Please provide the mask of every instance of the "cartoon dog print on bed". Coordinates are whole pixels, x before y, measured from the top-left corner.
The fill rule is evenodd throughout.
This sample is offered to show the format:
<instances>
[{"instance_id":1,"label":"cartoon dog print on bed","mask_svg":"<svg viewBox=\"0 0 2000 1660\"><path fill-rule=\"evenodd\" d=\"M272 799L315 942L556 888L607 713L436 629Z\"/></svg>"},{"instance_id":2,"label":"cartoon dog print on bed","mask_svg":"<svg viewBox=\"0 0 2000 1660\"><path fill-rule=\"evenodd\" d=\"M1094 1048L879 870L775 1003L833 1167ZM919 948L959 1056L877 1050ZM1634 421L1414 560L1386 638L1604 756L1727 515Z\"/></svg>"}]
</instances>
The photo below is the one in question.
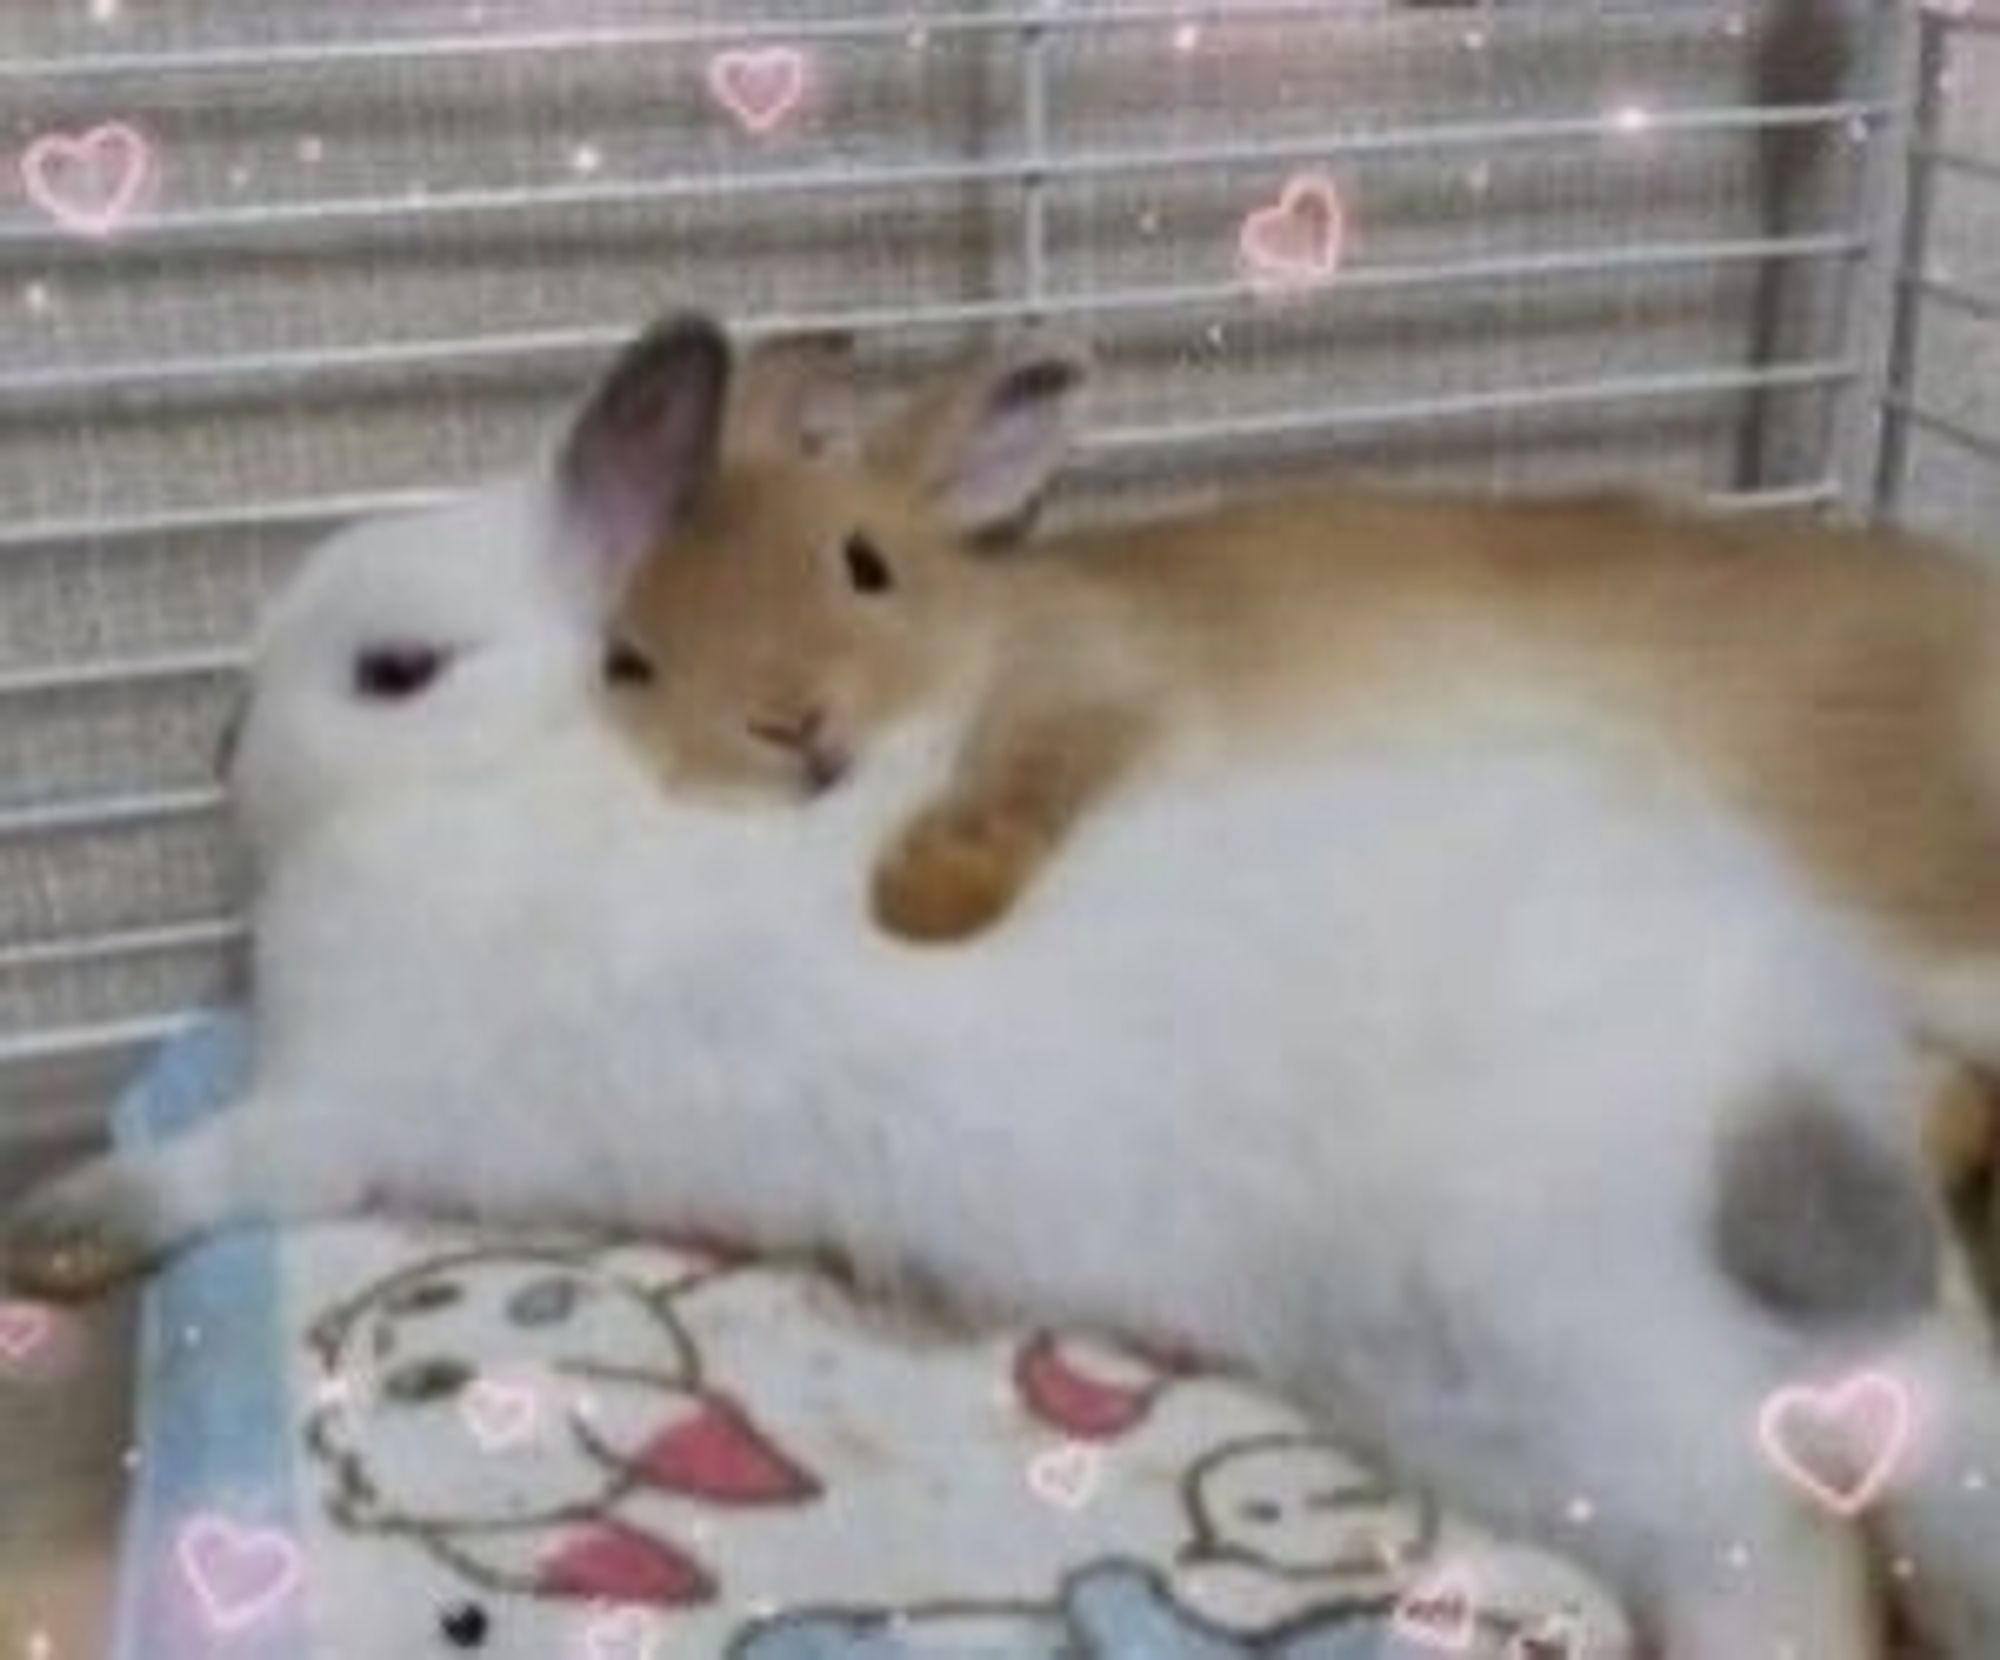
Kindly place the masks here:
<instances>
[{"instance_id":1,"label":"cartoon dog print on bed","mask_svg":"<svg viewBox=\"0 0 2000 1660\"><path fill-rule=\"evenodd\" d=\"M1279 1642L1278 1653L1309 1652L1283 1646L1333 1620L1370 1616L1393 1622L1398 1604L1422 1587L1461 1576L1474 1598L1479 1653L1504 1651L1509 1660L1571 1660L1589 1635L1593 1654L1610 1654L1626 1635L1616 1615L1572 1565L1536 1550L1471 1533L1447 1520L1429 1493L1395 1484L1339 1442L1301 1432L1261 1435L1217 1446L1188 1467L1180 1484L1192 1536L1179 1552L1171 1583L1178 1602L1219 1628Z\"/></svg>"},{"instance_id":2,"label":"cartoon dog print on bed","mask_svg":"<svg viewBox=\"0 0 2000 1660\"><path fill-rule=\"evenodd\" d=\"M819 1611L782 1616L746 1630L731 1647L728 1660L1072 1660L1085 1655L1108 1660L1350 1660L1380 1660L1391 1634L1384 1618L1352 1608L1321 1612L1270 1631L1250 1634L1232 1632L1179 1605L1157 1571L1137 1563L1106 1559L1070 1574L1049 1607L997 1608L947 1602L892 1611Z\"/></svg>"},{"instance_id":3,"label":"cartoon dog print on bed","mask_svg":"<svg viewBox=\"0 0 2000 1660\"><path fill-rule=\"evenodd\" d=\"M1269 1435L1219 1446L1191 1465L1182 1478L1182 1498L1193 1536L1180 1553L1176 1587L1187 1602L1234 1629L1275 1624L1304 1607L1337 1604L1386 1610L1436 1549L1440 1516L1429 1495L1396 1486L1334 1441L1303 1433Z\"/></svg>"},{"instance_id":4,"label":"cartoon dog print on bed","mask_svg":"<svg viewBox=\"0 0 2000 1660\"><path fill-rule=\"evenodd\" d=\"M650 1487L724 1506L798 1504L817 1498L820 1484L700 1372L699 1355L668 1301L695 1280L670 1268L676 1259L640 1248L469 1248L404 1266L326 1312L308 1334L328 1382L306 1427L307 1446L329 1475L328 1513L347 1530L407 1538L478 1587L544 1598L596 1599L667 1607L708 1601L718 1590L710 1572L685 1546L656 1536L625 1515L627 1499Z\"/></svg>"},{"instance_id":5,"label":"cartoon dog print on bed","mask_svg":"<svg viewBox=\"0 0 2000 1660\"><path fill-rule=\"evenodd\" d=\"M1074 1660L1082 1654L1108 1660L1374 1660L1390 1653L1417 1652L1396 1630L1400 1599L1437 1569L1444 1519L1429 1496L1397 1488L1337 1442L1291 1431L1246 1438L1215 1446L1187 1467L1179 1487L1190 1536L1170 1570L1122 1558L1102 1558L1071 1570L1046 1603L995 1605L945 1599L892 1608L797 1609L745 1628L730 1647L730 1660ZM1562 1604L1508 1596L1513 1608L1482 1603L1458 1653L1515 1660L1573 1660L1581 1649L1542 1637L1561 1633ZM1515 1590L1498 1577L1481 1589Z\"/></svg>"},{"instance_id":6,"label":"cartoon dog print on bed","mask_svg":"<svg viewBox=\"0 0 2000 1660\"><path fill-rule=\"evenodd\" d=\"M1171 1577L1148 1565L1114 1558L1097 1561L1069 1573L1048 1605L996 1606L943 1601L889 1610L802 1609L743 1632L731 1660L1072 1660L1077 1655L1195 1660L1371 1660L1384 1651L1401 1587L1430 1554L1438 1533L1438 1514L1429 1499L1396 1489L1335 1443L1305 1434L1275 1434L1221 1445L1189 1466L1180 1485L1190 1536ZM1061 1350L1045 1338L1033 1340L1017 1359L1016 1380L1040 1417L1060 1402L1066 1429L1118 1433L1142 1417L1151 1387L1121 1378L1123 1402L1112 1396L1099 1350Z\"/></svg>"}]
</instances>

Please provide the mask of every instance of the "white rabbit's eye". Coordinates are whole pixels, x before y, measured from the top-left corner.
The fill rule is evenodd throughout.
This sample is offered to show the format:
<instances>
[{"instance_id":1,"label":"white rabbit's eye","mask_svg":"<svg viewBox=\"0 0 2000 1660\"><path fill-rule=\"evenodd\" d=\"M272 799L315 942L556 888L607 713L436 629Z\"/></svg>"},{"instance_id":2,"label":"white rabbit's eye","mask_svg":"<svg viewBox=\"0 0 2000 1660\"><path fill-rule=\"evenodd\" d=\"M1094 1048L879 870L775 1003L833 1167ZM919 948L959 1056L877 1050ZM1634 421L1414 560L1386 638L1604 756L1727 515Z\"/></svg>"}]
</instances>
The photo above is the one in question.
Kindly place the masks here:
<instances>
[{"instance_id":1,"label":"white rabbit's eye","mask_svg":"<svg viewBox=\"0 0 2000 1660\"><path fill-rule=\"evenodd\" d=\"M851 585L858 593L877 594L888 591L894 584L893 573L886 559L872 540L864 533L857 532L847 538L843 551Z\"/></svg>"},{"instance_id":2,"label":"white rabbit's eye","mask_svg":"<svg viewBox=\"0 0 2000 1660\"><path fill-rule=\"evenodd\" d=\"M366 648L354 659L354 689L363 697L378 701L400 701L417 695L428 689L447 665L448 655L436 646L413 644L396 644Z\"/></svg>"},{"instance_id":3,"label":"white rabbit's eye","mask_svg":"<svg viewBox=\"0 0 2000 1660\"><path fill-rule=\"evenodd\" d=\"M649 656L625 639L615 638L607 644L603 660L603 676L608 683L616 685L641 686L653 684L657 677L656 665Z\"/></svg>"}]
</instances>

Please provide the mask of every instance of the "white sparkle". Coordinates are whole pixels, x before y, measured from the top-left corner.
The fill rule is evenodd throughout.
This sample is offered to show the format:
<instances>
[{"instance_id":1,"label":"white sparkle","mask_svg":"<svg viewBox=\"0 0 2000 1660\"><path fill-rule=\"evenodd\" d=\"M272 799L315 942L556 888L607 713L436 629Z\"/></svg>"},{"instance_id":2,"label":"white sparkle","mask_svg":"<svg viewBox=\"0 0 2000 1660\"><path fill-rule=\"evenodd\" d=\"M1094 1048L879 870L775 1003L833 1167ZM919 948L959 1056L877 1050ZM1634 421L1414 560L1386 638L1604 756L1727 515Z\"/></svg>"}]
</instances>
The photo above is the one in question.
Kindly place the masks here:
<instances>
[{"instance_id":1,"label":"white sparkle","mask_svg":"<svg viewBox=\"0 0 2000 1660\"><path fill-rule=\"evenodd\" d=\"M583 176L595 175L601 168L603 160L601 151L594 145L585 143L575 146L570 153L569 163L572 171Z\"/></svg>"},{"instance_id":2,"label":"white sparkle","mask_svg":"<svg viewBox=\"0 0 2000 1660\"><path fill-rule=\"evenodd\" d=\"M135 1471L140 1465L142 1461L140 1453L136 1447L128 1447L122 1454L120 1460L121 1466L128 1472Z\"/></svg>"},{"instance_id":3,"label":"white sparkle","mask_svg":"<svg viewBox=\"0 0 2000 1660\"><path fill-rule=\"evenodd\" d=\"M188 1325L181 1330L181 1338L184 1345L191 1348L199 1346L202 1339L202 1332L198 1326Z\"/></svg>"},{"instance_id":4,"label":"white sparkle","mask_svg":"<svg viewBox=\"0 0 2000 1660\"><path fill-rule=\"evenodd\" d=\"M121 0L89 0L89 15L92 21L100 25L109 25L118 21L121 10Z\"/></svg>"},{"instance_id":5,"label":"white sparkle","mask_svg":"<svg viewBox=\"0 0 2000 1660\"><path fill-rule=\"evenodd\" d=\"M38 316L45 316L53 309L54 296L47 283L38 280L27 283L22 292L23 303L29 312Z\"/></svg>"},{"instance_id":6,"label":"white sparkle","mask_svg":"<svg viewBox=\"0 0 2000 1660\"><path fill-rule=\"evenodd\" d=\"M25 1645L26 1660L51 1660L55 1653L55 1645L45 1630L37 1629L30 1634Z\"/></svg>"},{"instance_id":7,"label":"white sparkle","mask_svg":"<svg viewBox=\"0 0 2000 1660\"><path fill-rule=\"evenodd\" d=\"M1491 41L1487 31L1481 27L1465 30L1461 37L1462 44L1468 51L1484 51Z\"/></svg>"},{"instance_id":8,"label":"white sparkle","mask_svg":"<svg viewBox=\"0 0 2000 1660\"><path fill-rule=\"evenodd\" d=\"M1989 1484L1989 1479L1985 1471L1976 1468L1967 1471L1962 1479L1962 1487L1969 1492L1984 1492Z\"/></svg>"},{"instance_id":9,"label":"white sparkle","mask_svg":"<svg viewBox=\"0 0 2000 1660\"><path fill-rule=\"evenodd\" d=\"M1907 1558L1897 1558L1891 1565L1891 1576L1900 1581L1908 1581L1914 1576L1915 1568L1914 1562Z\"/></svg>"},{"instance_id":10,"label":"white sparkle","mask_svg":"<svg viewBox=\"0 0 2000 1660\"><path fill-rule=\"evenodd\" d=\"M1741 14L1733 14L1725 20L1723 27L1725 34L1732 38L1741 38L1747 33L1748 25L1746 17Z\"/></svg>"},{"instance_id":11,"label":"white sparkle","mask_svg":"<svg viewBox=\"0 0 2000 1660\"><path fill-rule=\"evenodd\" d=\"M1583 1525L1591 1521L1596 1513L1594 1503L1586 1497L1578 1496L1571 1499L1566 1507L1565 1515L1572 1524Z\"/></svg>"},{"instance_id":12,"label":"white sparkle","mask_svg":"<svg viewBox=\"0 0 2000 1660\"><path fill-rule=\"evenodd\" d=\"M1628 103L1616 107L1609 113L1609 123L1617 131L1624 134L1638 134L1651 129L1655 119L1653 112L1645 106L1637 103Z\"/></svg>"},{"instance_id":13,"label":"white sparkle","mask_svg":"<svg viewBox=\"0 0 2000 1660\"><path fill-rule=\"evenodd\" d=\"M1197 49L1201 40L1201 30L1199 24L1187 22L1177 26L1173 32L1172 43L1175 51L1184 55L1191 53Z\"/></svg>"},{"instance_id":14,"label":"white sparkle","mask_svg":"<svg viewBox=\"0 0 2000 1660\"><path fill-rule=\"evenodd\" d=\"M325 152L324 141L316 135L308 135L300 139L297 148L297 154L300 161L309 164L316 164L322 160Z\"/></svg>"},{"instance_id":15,"label":"white sparkle","mask_svg":"<svg viewBox=\"0 0 2000 1660\"><path fill-rule=\"evenodd\" d=\"M924 52L929 46L929 32L922 28L916 28L909 31L905 38L906 48L912 52Z\"/></svg>"},{"instance_id":16,"label":"white sparkle","mask_svg":"<svg viewBox=\"0 0 2000 1660\"><path fill-rule=\"evenodd\" d=\"M1747 1547L1740 1543L1731 1546L1726 1553L1725 1559L1731 1567L1740 1571L1748 1567L1750 1560L1750 1553Z\"/></svg>"}]
</instances>

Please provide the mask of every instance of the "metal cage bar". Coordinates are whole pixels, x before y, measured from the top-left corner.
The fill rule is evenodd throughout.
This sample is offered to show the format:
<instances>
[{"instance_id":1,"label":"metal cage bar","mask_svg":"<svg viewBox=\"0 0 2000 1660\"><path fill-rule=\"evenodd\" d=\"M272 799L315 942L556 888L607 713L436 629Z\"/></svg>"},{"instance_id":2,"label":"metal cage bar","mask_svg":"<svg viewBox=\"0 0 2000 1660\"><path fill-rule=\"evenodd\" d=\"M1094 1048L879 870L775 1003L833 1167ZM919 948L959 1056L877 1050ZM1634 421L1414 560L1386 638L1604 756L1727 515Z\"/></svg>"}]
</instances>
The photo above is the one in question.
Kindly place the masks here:
<instances>
[{"instance_id":1,"label":"metal cage bar","mask_svg":"<svg viewBox=\"0 0 2000 1660\"><path fill-rule=\"evenodd\" d=\"M896 7L821 18L415 33L399 38L205 45L155 53L87 52L55 59L0 58L0 93L36 111L137 90L187 104L279 72L358 78L381 66L690 50L751 44L890 45L911 31L1011 51L1018 126L994 151L807 163L457 188L414 199L373 188L258 207L209 203L148 218L141 246L156 268L273 250L402 246L443 227L517 234L550 215L736 200L774 204L944 189L988 194L1012 216L1000 239L1018 263L1018 280L976 295L761 317L762 328L831 327L903 337L1034 323L1249 316L1264 302L1240 281L1064 282L1057 242L1065 204L1096 188L1309 164L1438 163L1585 155L1628 134L1621 111L1587 106L1361 128L1331 122L1275 135L1232 129L1211 142L1064 143L1054 122L1061 49L1089 33L1328 19L1330 0L1015 0L918 14ZM1870 8L1863 71L1835 94L1798 103L1722 101L1645 110L1646 143L1852 133L1865 147L1865 189L1826 224L1681 235L1351 265L1322 298L1330 312L1350 297L1449 294L1635 277L1803 269L1849 288L1856 326L1836 341L1768 361L1679 360L1668 367L1546 379L1519 367L1496 385L1212 415L1157 411L1089 434L1085 463L1103 471L1249 442L1335 442L1542 416L1807 394L1834 400L1836 440L1796 477L1741 476L1713 505L1734 512L1893 508L1916 432L2000 461L2000 444L1929 401L1913 383L1922 308L2000 317L2000 300L1925 263L1935 177L2000 184L2000 163L1942 141L1935 70L1955 31L2000 32L2000 20L1883 3ZM458 332L450 321L420 338L189 356L147 346L116 358L0 369L0 418L198 412L438 378L575 373L622 341L623 329L595 325ZM426 483L109 511L75 508L0 527L0 576L68 552L125 554L151 543L320 530L361 515L431 506L451 492ZM208 699L245 667L240 647L208 646L17 663L0 671L0 712L117 689ZM235 952L244 940L239 917L212 915L0 939L0 975L88 974L102 968ZM0 851L214 820L222 800L212 786L192 783L0 802ZM81 1064L120 1064L187 1021L178 1008L0 1034L0 1084ZM0 258L61 274L101 256L51 226L20 219L0 225ZM1606 22L1652 17L1660 0L1595 0L1590 13ZM1482 28L1507 14L1481 3L1464 9Z\"/></svg>"}]
</instances>

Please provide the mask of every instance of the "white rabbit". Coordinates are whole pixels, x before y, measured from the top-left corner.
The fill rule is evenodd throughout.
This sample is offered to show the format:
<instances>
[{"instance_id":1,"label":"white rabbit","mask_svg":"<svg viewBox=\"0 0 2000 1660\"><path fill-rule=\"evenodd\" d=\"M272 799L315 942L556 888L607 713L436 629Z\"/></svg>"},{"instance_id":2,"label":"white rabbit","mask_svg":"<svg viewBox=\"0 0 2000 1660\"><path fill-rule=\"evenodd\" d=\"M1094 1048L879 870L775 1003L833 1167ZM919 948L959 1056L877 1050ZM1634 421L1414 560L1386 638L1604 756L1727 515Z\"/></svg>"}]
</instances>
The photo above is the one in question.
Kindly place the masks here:
<instances>
[{"instance_id":1,"label":"white rabbit","mask_svg":"<svg viewBox=\"0 0 2000 1660\"><path fill-rule=\"evenodd\" d=\"M709 1229L769 1245L832 1245L878 1283L920 1275L974 1308L1169 1336L1254 1369L1476 1515L1566 1548L1610 1577L1665 1660L1870 1660L1880 1652L1862 1529L1816 1508L1765 1465L1753 1426L1770 1391L1865 1365L1890 1370L1918 1401L1917 1430L1869 1528L1909 1564L1919 1612L1949 1660L2000 1656L2000 1498L1963 1489L1968 1469L2000 1473L2000 1389L1922 1173L1906 1016L1852 940L1762 846L1694 801L1556 751L1464 741L1253 762L1190 750L1090 820L1005 930L948 953L898 945L865 924L870 853L942 779L966 713L946 705L902 724L843 786L796 810L745 810L666 794L597 717L599 559L661 510L648 447L686 402L656 382L728 374L714 331L683 323L642 340L592 403L557 469L334 540L277 608L263 646L234 776L257 859L255 1063L240 1101L172 1144L101 1158L33 1196L8 1230L8 1266L30 1284L83 1290L225 1224L391 1209Z\"/></svg>"}]
</instances>

